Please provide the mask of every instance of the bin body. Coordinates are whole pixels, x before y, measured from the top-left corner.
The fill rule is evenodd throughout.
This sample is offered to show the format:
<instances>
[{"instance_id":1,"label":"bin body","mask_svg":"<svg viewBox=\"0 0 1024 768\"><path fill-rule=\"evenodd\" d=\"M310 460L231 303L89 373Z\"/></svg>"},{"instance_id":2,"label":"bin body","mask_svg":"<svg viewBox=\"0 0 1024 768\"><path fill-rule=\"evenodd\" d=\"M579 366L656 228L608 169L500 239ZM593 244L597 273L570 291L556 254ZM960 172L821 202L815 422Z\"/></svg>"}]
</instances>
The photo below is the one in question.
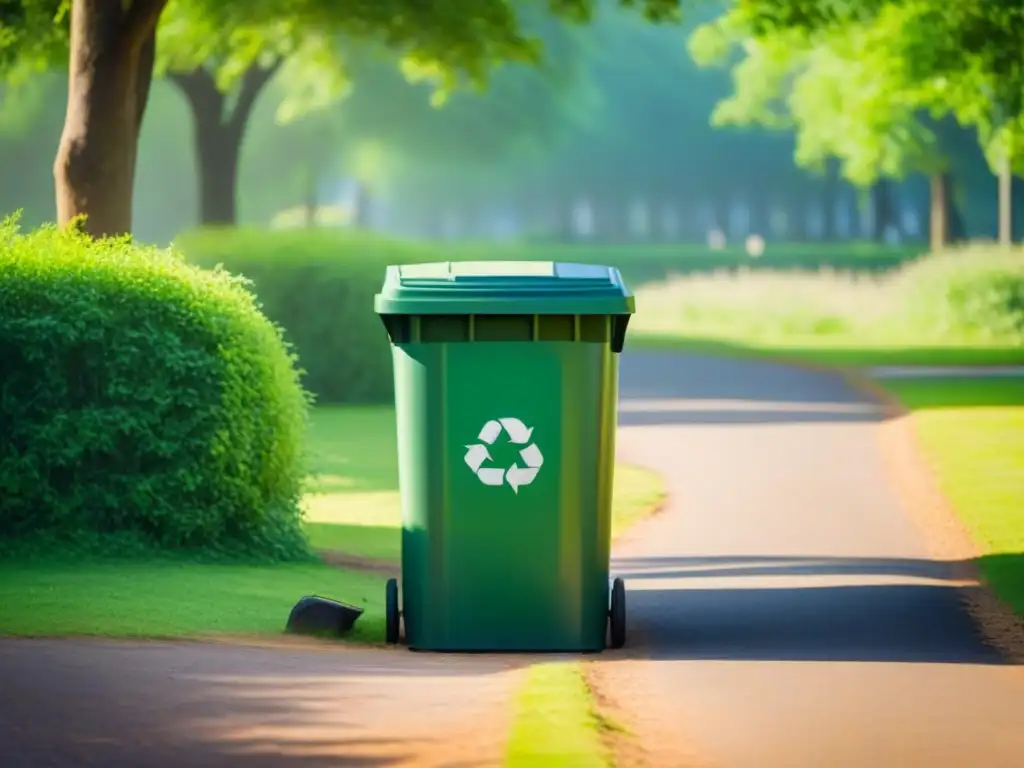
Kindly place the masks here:
<instances>
[{"instance_id":1,"label":"bin body","mask_svg":"<svg viewBox=\"0 0 1024 768\"><path fill-rule=\"evenodd\" d=\"M377 303L393 344L402 518L402 607L407 643L412 649L462 651L598 651L605 648L618 378L618 356L633 301L614 269L582 265L501 262L439 264L392 268Z\"/></svg>"}]
</instances>

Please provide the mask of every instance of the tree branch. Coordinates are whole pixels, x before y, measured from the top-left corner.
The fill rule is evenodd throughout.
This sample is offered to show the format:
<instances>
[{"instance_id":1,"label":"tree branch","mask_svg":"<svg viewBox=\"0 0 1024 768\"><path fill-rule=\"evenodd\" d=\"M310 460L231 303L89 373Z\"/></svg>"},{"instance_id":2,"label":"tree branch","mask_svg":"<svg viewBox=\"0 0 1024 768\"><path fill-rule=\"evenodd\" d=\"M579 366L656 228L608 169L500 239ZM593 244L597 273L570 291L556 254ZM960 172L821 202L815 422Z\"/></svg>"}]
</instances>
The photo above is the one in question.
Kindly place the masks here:
<instances>
[{"instance_id":1,"label":"tree branch","mask_svg":"<svg viewBox=\"0 0 1024 768\"><path fill-rule=\"evenodd\" d=\"M247 70L243 78L236 103L229 119L230 126L235 130L240 131L244 128L257 99L262 90L278 71L282 64L282 59L278 58L268 67L253 65Z\"/></svg>"},{"instance_id":2,"label":"tree branch","mask_svg":"<svg viewBox=\"0 0 1024 768\"><path fill-rule=\"evenodd\" d=\"M224 119L223 110L224 96L217 88L212 74L204 67L200 67L191 71L185 72L169 72L166 77L179 88L189 101L192 106L194 114L198 117L214 114L218 124L222 124Z\"/></svg>"},{"instance_id":3,"label":"tree branch","mask_svg":"<svg viewBox=\"0 0 1024 768\"><path fill-rule=\"evenodd\" d=\"M124 13L122 30L126 41L129 45L141 49L146 43L148 36L155 31L160 16L167 4L168 0L132 0L131 4Z\"/></svg>"}]
</instances>

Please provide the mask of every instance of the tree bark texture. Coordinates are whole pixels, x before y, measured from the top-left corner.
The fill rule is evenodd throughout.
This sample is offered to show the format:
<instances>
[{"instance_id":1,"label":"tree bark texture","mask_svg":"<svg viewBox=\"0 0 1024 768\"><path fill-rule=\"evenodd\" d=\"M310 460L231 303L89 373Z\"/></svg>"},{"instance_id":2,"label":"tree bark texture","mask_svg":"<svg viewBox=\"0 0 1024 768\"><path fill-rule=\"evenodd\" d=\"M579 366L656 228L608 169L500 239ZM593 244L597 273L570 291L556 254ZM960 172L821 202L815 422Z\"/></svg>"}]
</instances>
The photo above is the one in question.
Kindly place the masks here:
<instances>
[{"instance_id":1,"label":"tree bark texture","mask_svg":"<svg viewBox=\"0 0 1024 768\"><path fill-rule=\"evenodd\" d=\"M64 126L54 165L57 218L62 227L84 214L83 230L95 238L130 234L132 223L132 201L138 137L151 81L155 48L155 27L167 0L133 0L129 4L107 0L74 0L71 7L68 97Z\"/></svg>"},{"instance_id":2,"label":"tree bark texture","mask_svg":"<svg viewBox=\"0 0 1024 768\"><path fill-rule=\"evenodd\" d=\"M170 73L169 78L183 93L190 105L192 111L196 169L199 180L199 220L203 226L232 226L237 224L237 191L240 155L247 124L257 98L280 66L280 61L269 67L252 66L243 76L233 108L229 109L227 96L217 88L213 75L205 67L189 72Z\"/></svg>"},{"instance_id":3,"label":"tree bark texture","mask_svg":"<svg viewBox=\"0 0 1024 768\"><path fill-rule=\"evenodd\" d=\"M949 172L941 172L930 175L930 211L929 215L930 243L930 249L934 252L940 251L949 243L950 233L949 219L950 177Z\"/></svg>"}]
</instances>

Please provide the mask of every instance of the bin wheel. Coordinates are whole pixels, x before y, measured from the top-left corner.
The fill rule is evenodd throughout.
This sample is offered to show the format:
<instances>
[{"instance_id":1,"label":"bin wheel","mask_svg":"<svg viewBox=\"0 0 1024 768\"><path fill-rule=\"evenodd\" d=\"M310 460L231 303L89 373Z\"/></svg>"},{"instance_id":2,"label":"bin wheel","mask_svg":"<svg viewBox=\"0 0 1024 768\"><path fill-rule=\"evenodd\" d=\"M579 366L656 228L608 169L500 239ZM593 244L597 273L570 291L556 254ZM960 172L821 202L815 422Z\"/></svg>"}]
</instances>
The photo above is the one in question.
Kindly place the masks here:
<instances>
[{"instance_id":1,"label":"bin wheel","mask_svg":"<svg viewBox=\"0 0 1024 768\"><path fill-rule=\"evenodd\" d=\"M399 643L400 629L399 590L397 579L391 577L386 584L385 608L386 630L386 642L389 644L395 644Z\"/></svg>"},{"instance_id":2,"label":"bin wheel","mask_svg":"<svg viewBox=\"0 0 1024 768\"><path fill-rule=\"evenodd\" d=\"M619 649L625 645L626 637L626 598L625 585L622 578L615 578L612 585L609 614L610 648Z\"/></svg>"}]
</instances>

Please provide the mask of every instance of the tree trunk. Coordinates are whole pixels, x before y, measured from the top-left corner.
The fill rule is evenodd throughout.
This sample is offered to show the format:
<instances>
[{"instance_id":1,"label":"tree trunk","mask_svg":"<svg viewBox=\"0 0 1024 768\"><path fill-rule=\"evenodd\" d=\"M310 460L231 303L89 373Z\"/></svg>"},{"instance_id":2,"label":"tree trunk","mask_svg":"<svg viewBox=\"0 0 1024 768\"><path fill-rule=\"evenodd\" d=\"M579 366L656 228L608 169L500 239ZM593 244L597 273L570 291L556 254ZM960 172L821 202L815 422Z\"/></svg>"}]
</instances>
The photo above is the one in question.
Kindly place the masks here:
<instances>
[{"instance_id":1,"label":"tree trunk","mask_svg":"<svg viewBox=\"0 0 1024 768\"><path fill-rule=\"evenodd\" d=\"M71 5L68 94L65 122L54 164L57 220L62 227L84 214L83 230L95 238L130 234L132 224L132 203L138 136L152 75L155 26L167 0L133 0L130 4L96 0L76 0Z\"/></svg>"},{"instance_id":2,"label":"tree trunk","mask_svg":"<svg viewBox=\"0 0 1024 768\"><path fill-rule=\"evenodd\" d=\"M354 204L354 208L352 220L352 224L355 228L363 230L368 230L372 228L372 198L369 187L366 183L360 181L356 181L355 185Z\"/></svg>"},{"instance_id":3,"label":"tree trunk","mask_svg":"<svg viewBox=\"0 0 1024 768\"><path fill-rule=\"evenodd\" d=\"M795 195L789 200L787 222L787 240L791 242L805 242L808 238L808 216L807 203L803 195Z\"/></svg>"},{"instance_id":4,"label":"tree trunk","mask_svg":"<svg viewBox=\"0 0 1024 768\"><path fill-rule=\"evenodd\" d=\"M998 241L1001 246L1008 247L1013 243L1013 232L1012 221L1013 217L1012 188L1013 176L1010 162L1008 158L1003 160L1000 166L998 176Z\"/></svg>"},{"instance_id":5,"label":"tree trunk","mask_svg":"<svg viewBox=\"0 0 1024 768\"><path fill-rule=\"evenodd\" d=\"M880 179L874 185L871 192L872 216L872 239L879 243L884 241L887 228L893 221L893 196L892 183L887 179Z\"/></svg>"},{"instance_id":6,"label":"tree trunk","mask_svg":"<svg viewBox=\"0 0 1024 768\"><path fill-rule=\"evenodd\" d=\"M837 225L836 227L838 195L840 185L838 160L828 159L826 169L826 174L823 182L822 195L822 208L823 220L822 237L827 243L837 240Z\"/></svg>"},{"instance_id":7,"label":"tree trunk","mask_svg":"<svg viewBox=\"0 0 1024 768\"><path fill-rule=\"evenodd\" d=\"M243 77L233 109L227 110L227 96L217 88L212 74L203 67L189 72L171 73L168 78L178 86L188 101L192 110L196 168L199 179L199 220L203 226L232 226L237 224L237 189L240 153L248 120L259 94L281 65L279 61L267 68L252 66Z\"/></svg>"},{"instance_id":8,"label":"tree trunk","mask_svg":"<svg viewBox=\"0 0 1024 768\"><path fill-rule=\"evenodd\" d=\"M136 140L132 148L133 181L137 164L137 160L139 141L153 78L156 52L156 31L155 27L144 40L140 53L137 71L135 108L136 112Z\"/></svg>"},{"instance_id":9,"label":"tree trunk","mask_svg":"<svg viewBox=\"0 0 1024 768\"><path fill-rule=\"evenodd\" d=\"M930 209L929 216L930 238L930 249L934 252L940 251L948 244L950 235L949 214L951 192L950 187L950 172L940 172L931 174L930 181Z\"/></svg>"}]
</instances>

